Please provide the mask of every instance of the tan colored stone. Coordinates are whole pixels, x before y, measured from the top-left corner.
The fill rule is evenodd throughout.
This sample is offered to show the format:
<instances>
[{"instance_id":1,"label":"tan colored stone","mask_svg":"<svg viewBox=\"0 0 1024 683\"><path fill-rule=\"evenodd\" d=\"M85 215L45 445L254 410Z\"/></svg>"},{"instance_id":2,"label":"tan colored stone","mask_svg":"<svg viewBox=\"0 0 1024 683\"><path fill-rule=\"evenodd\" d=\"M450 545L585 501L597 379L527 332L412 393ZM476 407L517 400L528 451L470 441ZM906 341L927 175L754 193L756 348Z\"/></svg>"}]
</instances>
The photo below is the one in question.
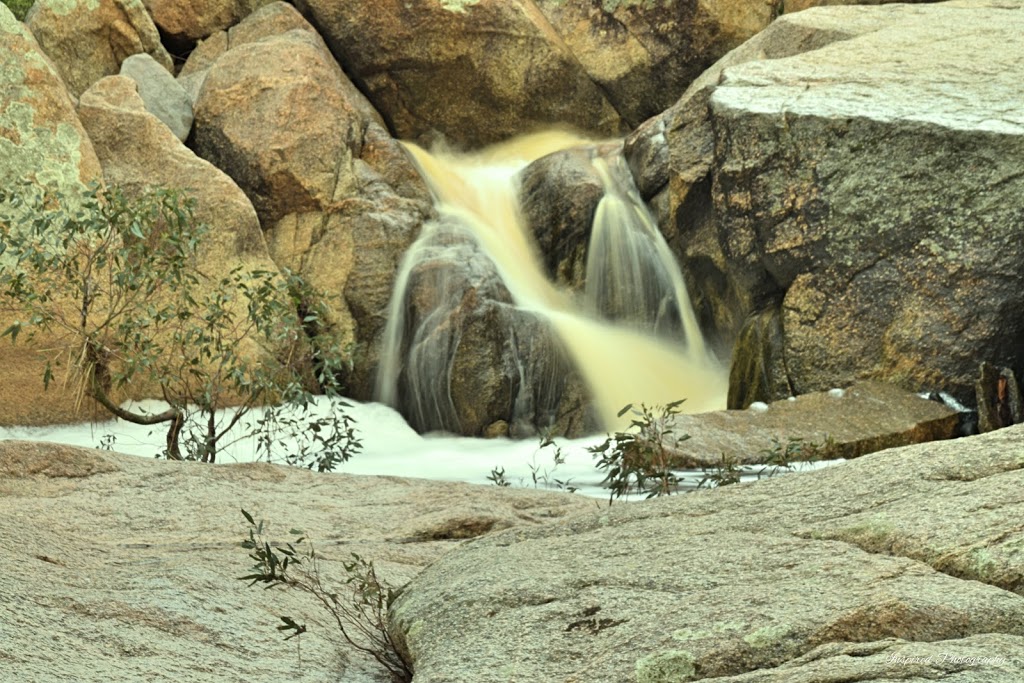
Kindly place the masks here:
<instances>
[{"instance_id":1,"label":"tan colored stone","mask_svg":"<svg viewBox=\"0 0 1024 683\"><path fill-rule=\"evenodd\" d=\"M220 30L224 30L237 23L262 6L269 4L270 0L191 0L184 2L177 0L143 0L155 23L170 39L187 43L206 38Z\"/></svg>"},{"instance_id":2,"label":"tan colored stone","mask_svg":"<svg viewBox=\"0 0 1024 683\"><path fill-rule=\"evenodd\" d=\"M670 107L696 78L719 58L766 27L775 18L772 3L758 3L745 0L710 1L694 0L589 2L584 0L536 0L536 4L592 80L600 86L621 116L633 127Z\"/></svg>"},{"instance_id":3,"label":"tan colored stone","mask_svg":"<svg viewBox=\"0 0 1024 683\"><path fill-rule=\"evenodd\" d=\"M174 69L171 58L160 42L160 36L141 0L39 0L26 18L26 23L35 36L42 49L53 61L72 95L77 97L96 81L104 76L117 74L124 59L133 54L148 53L169 71Z\"/></svg>"},{"instance_id":4,"label":"tan colored stone","mask_svg":"<svg viewBox=\"0 0 1024 683\"><path fill-rule=\"evenodd\" d=\"M43 53L27 28L15 19L6 6L0 5L0 185L10 190L22 182L40 183L60 192L76 195L87 183L101 180L101 168L90 140L75 114L73 103L53 64ZM64 390L57 384L44 392L43 376L45 363L34 349L47 347L54 340L41 338L34 347L27 347L22 339L14 346L6 336L0 342L0 365L3 369L3 379L0 383L0 424L41 424L87 418L92 413L78 410L74 388ZM19 214L13 207L0 205L0 223L16 219ZM7 329L15 318L5 311L0 313L0 330Z\"/></svg>"},{"instance_id":5,"label":"tan colored stone","mask_svg":"<svg viewBox=\"0 0 1024 683\"><path fill-rule=\"evenodd\" d=\"M600 134L617 134L625 128L621 117L534 4L528 0L485 0L478 2L408 2L389 0L367 3L306 0L297 4L319 29L348 74L383 115L394 134L401 139L428 138L440 134L460 146L479 146L552 124L567 125Z\"/></svg>"},{"instance_id":6,"label":"tan colored stone","mask_svg":"<svg viewBox=\"0 0 1024 683\"><path fill-rule=\"evenodd\" d=\"M211 274L226 275L234 266L246 264L252 267L272 267L257 216L250 201L229 176L185 147L164 124L146 109L133 80L123 76L110 76L99 81L82 96L78 110L82 122L88 131L102 163L105 180L132 193L139 193L149 187L183 190L196 200L195 216L197 220L211 226L212 230L204 245L202 256L204 268L212 268Z\"/></svg>"},{"instance_id":7,"label":"tan colored stone","mask_svg":"<svg viewBox=\"0 0 1024 683\"><path fill-rule=\"evenodd\" d=\"M331 297L333 331L340 345L354 348L359 358L346 384L355 397L369 398L386 306L398 261L430 209L428 192L398 144L384 131L378 115L337 66L323 41L290 5L274 2L229 31L229 49L210 67L196 107L195 146L198 152L229 174L254 202L275 263L298 272Z\"/></svg>"}]
</instances>

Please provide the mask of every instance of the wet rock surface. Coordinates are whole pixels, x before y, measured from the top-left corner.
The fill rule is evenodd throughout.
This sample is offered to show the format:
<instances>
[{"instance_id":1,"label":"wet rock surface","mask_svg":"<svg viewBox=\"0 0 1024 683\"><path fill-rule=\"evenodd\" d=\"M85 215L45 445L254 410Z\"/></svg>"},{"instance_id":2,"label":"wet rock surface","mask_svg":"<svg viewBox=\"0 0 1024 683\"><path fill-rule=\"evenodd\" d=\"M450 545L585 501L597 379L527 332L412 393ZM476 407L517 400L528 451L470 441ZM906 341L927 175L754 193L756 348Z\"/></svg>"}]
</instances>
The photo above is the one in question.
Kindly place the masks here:
<instances>
[{"instance_id":1,"label":"wet rock surface","mask_svg":"<svg viewBox=\"0 0 1024 683\"><path fill-rule=\"evenodd\" d=\"M941 403L911 394L891 385L874 382L862 382L847 388L806 394L768 404L758 403L745 410L733 410L675 416L672 421L675 435L689 436L674 448L674 465L683 468L717 467L726 464L744 464L765 463L781 457L794 461L859 457L864 454L899 446L955 438L958 434L960 415Z\"/></svg>"}]
</instances>

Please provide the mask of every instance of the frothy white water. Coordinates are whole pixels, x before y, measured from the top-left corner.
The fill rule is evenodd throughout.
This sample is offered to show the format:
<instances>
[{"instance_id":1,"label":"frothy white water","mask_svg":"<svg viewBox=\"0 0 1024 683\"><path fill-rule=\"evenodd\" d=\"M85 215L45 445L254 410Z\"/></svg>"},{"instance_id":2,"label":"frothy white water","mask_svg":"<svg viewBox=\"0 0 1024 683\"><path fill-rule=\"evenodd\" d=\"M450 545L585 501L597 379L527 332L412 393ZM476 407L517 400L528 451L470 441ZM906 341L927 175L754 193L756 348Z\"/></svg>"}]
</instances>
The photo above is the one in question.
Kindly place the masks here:
<instances>
[{"instance_id":1,"label":"frothy white water","mask_svg":"<svg viewBox=\"0 0 1024 683\"><path fill-rule=\"evenodd\" d=\"M494 469L503 470L509 485L545 489L557 489L556 479L578 489L579 494L607 500L609 493L600 485L604 475L594 467L594 459L586 448L603 442L604 437L557 440L565 462L555 466L553 448L540 449L538 440L485 439L442 435L421 435L415 432L395 410L377 403L361 404L349 401L347 411L354 419L364 449L347 462L339 465L337 471L346 474L398 476L493 485L488 478ZM150 458L156 456L165 447L164 430L113 420L103 422L37 427L0 427L0 440L12 439L55 442L90 448L99 448L110 434L114 437L110 443L114 451ZM255 438L237 440L218 451L217 463L251 462L260 459ZM684 487L694 488L704 474L698 471L679 472ZM326 414L332 407L329 399L318 397L312 408L318 414ZM158 400L134 404L156 413L168 407ZM829 463L796 463L793 470L817 469ZM257 415L254 411L247 423L244 418L238 432L248 431ZM280 442L279 455L294 449L294 443ZM225 410L218 413L220 422L226 422L233 411ZM751 467L745 481L755 480L758 467ZM639 500L642 496L631 496L629 500Z\"/></svg>"},{"instance_id":2,"label":"frothy white water","mask_svg":"<svg viewBox=\"0 0 1024 683\"><path fill-rule=\"evenodd\" d=\"M445 282L438 280L437 317L427 316L414 331L407 317L410 276L454 231L475 243L491 262L516 305L549 321L589 388L604 426L610 429L621 423L618 413L626 403L656 405L686 399L683 409L692 413L725 408L727 372L706 349L678 265L632 185L629 173L615 173L601 160L594 166L607 191L597 211L588 260L586 306L548 280L520 210L517 178L520 171L542 155L588 142L566 134L545 134L517 139L472 155L426 151L412 144L406 146L433 192L440 220L428 225L404 258L392 297L376 393L383 403L398 407L399 380L404 366L409 378L404 389L414 395L406 400L414 413L429 411L431 401L440 401L449 410L450 354L457 338L417 358L403 349L419 349L458 304L464 292L446 291ZM443 388L425 387L423 396L417 384L440 384Z\"/></svg>"}]
</instances>

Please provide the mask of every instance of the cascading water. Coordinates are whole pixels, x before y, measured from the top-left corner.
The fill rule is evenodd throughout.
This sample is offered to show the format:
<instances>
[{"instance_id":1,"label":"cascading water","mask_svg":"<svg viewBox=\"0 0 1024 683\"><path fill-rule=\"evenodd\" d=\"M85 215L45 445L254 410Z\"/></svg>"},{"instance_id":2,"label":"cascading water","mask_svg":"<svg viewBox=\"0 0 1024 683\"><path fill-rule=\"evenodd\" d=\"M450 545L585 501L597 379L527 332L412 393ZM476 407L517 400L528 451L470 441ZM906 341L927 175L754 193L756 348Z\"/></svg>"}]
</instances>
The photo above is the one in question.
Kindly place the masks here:
<instances>
[{"instance_id":1,"label":"cascading water","mask_svg":"<svg viewBox=\"0 0 1024 683\"><path fill-rule=\"evenodd\" d=\"M546 275L520 211L517 174L541 155L589 143L568 134L548 133L523 137L474 154L430 153L412 144L406 146L434 194L438 218L428 223L402 261L392 296L377 382L377 399L401 410L418 430L464 431L450 388L458 380L455 359L467 327L467 310L489 297L500 310L486 319L506 329L496 330L509 391L517 394L510 412L529 404L535 422L543 412L554 413L566 382L556 377L567 370L557 357L564 354L583 378L602 428L615 427L619 410L627 403L665 404L685 397L687 413L725 408L726 372L706 349L677 265L619 157L611 165L597 157L593 167L606 192L595 213L589 246L584 301L555 286ZM532 362L521 352L529 332L544 337L543 328L553 331L552 350ZM527 392L535 383L544 390Z\"/></svg>"},{"instance_id":2,"label":"cascading water","mask_svg":"<svg viewBox=\"0 0 1024 683\"><path fill-rule=\"evenodd\" d=\"M706 353L703 337L695 316L682 275L670 250L648 209L639 196L621 156L615 156L619 168L611 169L603 158L597 158L592 162L606 192L596 208L588 246L585 293L588 309L593 313L611 321L633 324L667 340L685 339L687 351L698 359Z\"/></svg>"}]
</instances>

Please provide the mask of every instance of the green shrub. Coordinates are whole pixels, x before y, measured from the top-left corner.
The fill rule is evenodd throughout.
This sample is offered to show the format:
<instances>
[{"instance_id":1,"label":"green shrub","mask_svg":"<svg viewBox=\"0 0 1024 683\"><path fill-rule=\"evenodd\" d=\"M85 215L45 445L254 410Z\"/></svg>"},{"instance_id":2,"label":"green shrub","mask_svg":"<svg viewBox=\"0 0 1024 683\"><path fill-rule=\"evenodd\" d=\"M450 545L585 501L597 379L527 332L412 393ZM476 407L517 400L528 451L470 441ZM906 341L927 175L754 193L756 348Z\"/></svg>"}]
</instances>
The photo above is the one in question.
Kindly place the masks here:
<instances>
[{"instance_id":1,"label":"green shrub","mask_svg":"<svg viewBox=\"0 0 1024 683\"><path fill-rule=\"evenodd\" d=\"M288 462L328 471L360 449L350 418L340 410L320 417L312 412L312 389L336 397L343 354L329 343L323 322L323 296L295 274L237 267L219 278L201 272L197 258L209 229L194 219L192 202L178 192L156 189L133 198L114 188L93 187L81 195L64 195L30 184L0 190L0 304L14 320L0 336L46 338L44 384L48 388L59 368L80 400L89 397L118 418L137 424L167 426L165 457L213 462L222 446L254 433L239 430L244 418L257 408L265 408L255 427L262 457L273 460L280 445L302 437L298 451L284 455ZM112 397L132 388L162 397L170 408L157 414L121 407ZM301 362L312 355L316 366ZM234 405L232 414L220 410Z\"/></svg>"},{"instance_id":2,"label":"green shrub","mask_svg":"<svg viewBox=\"0 0 1024 683\"><path fill-rule=\"evenodd\" d=\"M291 530L294 541L282 543L270 542L265 534L263 520L256 522L251 514L243 509L242 513L248 525L248 538L241 543L253 562L252 573L238 578L252 586L258 583L265 588L283 587L309 595L330 614L347 646L371 656L385 669L392 681L402 683L412 680L412 671L399 652L387 627L387 612L398 592L377 575L373 563L354 553L350 553L350 560L341 563L346 578L337 586L326 583L321 567L322 558L300 530ZM281 623L276 629L286 634L286 640L300 636L308 629L290 616L280 616Z\"/></svg>"},{"instance_id":3,"label":"green shrub","mask_svg":"<svg viewBox=\"0 0 1024 683\"><path fill-rule=\"evenodd\" d=\"M19 21L23 21L29 10L34 5L34 0L0 0L4 4L8 7Z\"/></svg>"},{"instance_id":4,"label":"green shrub","mask_svg":"<svg viewBox=\"0 0 1024 683\"><path fill-rule=\"evenodd\" d=\"M684 400L679 400L666 405L652 408L642 404L638 410L631 404L626 406L617 414L621 417L627 413L632 413L631 431L621 431L609 436L604 442L588 449L597 460L596 467L607 474L601 484L610 490L609 504L616 498L635 492L649 498L672 494L678 489L679 479L671 470L673 449L691 437L685 434L679 435L674 434L673 418L680 412L680 407Z\"/></svg>"}]
</instances>

